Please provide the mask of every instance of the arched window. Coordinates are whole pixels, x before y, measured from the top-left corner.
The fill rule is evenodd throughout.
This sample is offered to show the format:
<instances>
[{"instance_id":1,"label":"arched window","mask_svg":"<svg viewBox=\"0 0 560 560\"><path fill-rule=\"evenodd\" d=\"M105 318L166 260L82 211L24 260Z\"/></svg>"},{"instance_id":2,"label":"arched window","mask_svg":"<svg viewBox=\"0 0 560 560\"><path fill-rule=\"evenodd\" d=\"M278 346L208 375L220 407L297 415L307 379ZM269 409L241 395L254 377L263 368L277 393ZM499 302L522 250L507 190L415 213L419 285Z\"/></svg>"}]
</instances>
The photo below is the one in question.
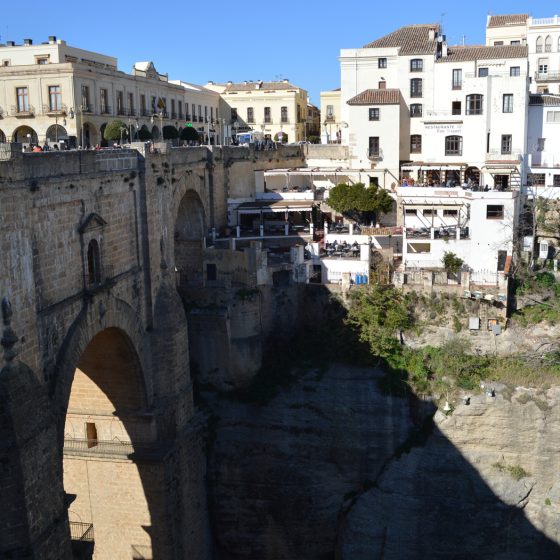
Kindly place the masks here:
<instances>
[{"instance_id":1,"label":"arched window","mask_svg":"<svg viewBox=\"0 0 560 560\"><path fill-rule=\"evenodd\" d=\"M462 148L463 140L462 136L447 136L445 139L445 155L462 155Z\"/></svg>"},{"instance_id":2,"label":"arched window","mask_svg":"<svg viewBox=\"0 0 560 560\"><path fill-rule=\"evenodd\" d=\"M538 53L543 52L543 40L541 36L539 36L536 41L536 52Z\"/></svg>"},{"instance_id":3,"label":"arched window","mask_svg":"<svg viewBox=\"0 0 560 560\"><path fill-rule=\"evenodd\" d=\"M552 50L552 40L551 36L547 36L545 40L545 52L551 52Z\"/></svg>"},{"instance_id":4,"label":"arched window","mask_svg":"<svg viewBox=\"0 0 560 560\"><path fill-rule=\"evenodd\" d=\"M101 273L99 243L94 239L90 241L88 246L87 257L87 261L88 285L96 285L101 283Z\"/></svg>"},{"instance_id":5,"label":"arched window","mask_svg":"<svg viewBox=\"0 0 560 560\"><path fill-rule=\"evenodd\" d=\"M483 112L483 95L479 94L473 94L466 96L466 115L481 115Z\"/></svg>"},{"instance_id":6,"label":"arched window","mask_svg":"<svg viewBox=\"0 0 560 560\"><path fill-rule=\"evenodd\" d=\"M422 136L417 134L410 136L410 152L413 153L421 153L422 149Z\"/></svg>"}]
</instances>

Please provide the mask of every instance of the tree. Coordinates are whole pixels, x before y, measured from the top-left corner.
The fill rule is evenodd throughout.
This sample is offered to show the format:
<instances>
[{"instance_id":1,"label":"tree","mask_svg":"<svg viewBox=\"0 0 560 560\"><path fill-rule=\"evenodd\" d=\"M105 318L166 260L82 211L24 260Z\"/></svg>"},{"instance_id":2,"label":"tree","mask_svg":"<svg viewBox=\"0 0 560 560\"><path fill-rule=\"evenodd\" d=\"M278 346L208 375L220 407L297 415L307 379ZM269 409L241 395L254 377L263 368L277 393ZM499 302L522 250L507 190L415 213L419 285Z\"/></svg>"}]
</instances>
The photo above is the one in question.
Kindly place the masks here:
<instances>
[{"instance_id":1,"label":"tree","mask_svg":"<svg viewBox=\"0 0 560 560\"><path fill-rule=\"evenodd\" d=\"M138 131L138 139L141 141L145 141L150 140L152 139L152 135L151 133L145 125L143 125Z\"/></svg>"},{"instance_id":2,"label":"tree","mask_svg":"<svg viewBox=\"0 0 560 560\"><path fill-rule=\"evenodd\" d=\"M186 127L184 128L183 128L180 135L180 139L185 141L198 142L199 140L199 135L197 131L196 131L194 127Z\"/></svg>"},{"instance_id":3,"label":"tree","mask_svg":"<svg viewBox=\"0 0 560 560\"><path fill-rule=\"evenodd\" d=\"M388 192L376 185L371 186L366 188L363 183L357 183L350 185L342 183L332 188L329 193L328 204L332 209L356 221L363 222L367 220L376 221L377 214L389 212L393 206L393 200Z\"/></svg>"},{"instance_id":4,"label":"tree","mask_svg":"<svg viewBox=\"0 0 560 560\"><path fill-rule=\"evenodd\" d=\"M288 141L288 134L284 132L280 133L276 133L274 136L274 141L278 142L279 141L283 143L287 143ZM281 133L281 137L280 135Z\"/></svg>"},{"instance_id":5,"label":"tree","mask_svg":"<svg viewBox=\"0 0 560 560\"><path fill-rule=\"evenodd\" d=\"M122 121L118 119L109 122L105 128L104 133L104 138L109 141L113 141L120 140L122 136L128 137L128 130L126 124Z\"/></svg>"},{"instance_id":6,"label":"tree","mask_svg":"<svg viewBox=\"0 0 560 560\"><path fill-rule=\"evenodd\" d=\"M166 139L175 139L179 137L179 133L177 129L173 126L167 125L163 127L163 138Z\"/></svg>"},{"instance_id":7,"label":"tree","mask_svg":"<svg viewBox=\"0 0 560 560\"><path fill-rule=\"evenodd\" d=\"M372 353L383 358L389 358L400 351L400 337L403 331L412 326L412 318L408 308L404 294L399 290L392 286L370 285L367 290L361 290L354 293L352 303L348 315L347 323L357 328L360 340L369 344Z\"/></svg>"},{"instance_id":8,"label":"tree","mask_svg":"<svg viewBox=\"0 0 560 560\"><path fill-rule=\"evenodd\" d=\"M455 253L445 251L442 260L445 269L448 274L456 275L461 268L464 262L461 258L457 257Z\"/></svg>"}]
</instances>

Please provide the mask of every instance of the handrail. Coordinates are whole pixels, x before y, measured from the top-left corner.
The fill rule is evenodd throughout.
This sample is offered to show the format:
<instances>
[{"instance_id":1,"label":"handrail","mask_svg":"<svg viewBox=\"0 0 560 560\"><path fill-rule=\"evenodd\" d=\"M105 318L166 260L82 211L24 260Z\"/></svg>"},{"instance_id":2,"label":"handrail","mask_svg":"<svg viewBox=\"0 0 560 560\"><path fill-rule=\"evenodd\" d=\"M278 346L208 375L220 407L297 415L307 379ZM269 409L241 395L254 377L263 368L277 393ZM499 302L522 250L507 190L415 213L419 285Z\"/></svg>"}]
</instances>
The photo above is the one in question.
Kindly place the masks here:
<instances>
[{"instance_id":1,"label":"handrail","mask_svg":"<svg viewBox=\"0 0 560 560\"><path fill-rule=\"evenodd\" d=\"M83 541L94 542L94 531L93 524L91 523L69 521L70 529L71 540L78 541Z\"/></svg>"}]
</instances>

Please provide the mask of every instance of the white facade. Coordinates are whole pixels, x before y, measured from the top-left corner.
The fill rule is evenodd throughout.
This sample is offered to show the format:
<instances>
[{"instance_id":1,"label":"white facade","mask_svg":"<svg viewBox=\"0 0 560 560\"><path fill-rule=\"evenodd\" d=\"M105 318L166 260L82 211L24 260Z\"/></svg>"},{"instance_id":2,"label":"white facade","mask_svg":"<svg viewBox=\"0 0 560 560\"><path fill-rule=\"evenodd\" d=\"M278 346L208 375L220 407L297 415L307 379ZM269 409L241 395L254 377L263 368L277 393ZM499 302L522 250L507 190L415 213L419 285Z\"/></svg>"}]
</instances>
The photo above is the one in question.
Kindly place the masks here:
<instances>
[{"instance_id":1,"label":"white facade","mask_svg":"<svg viewBox=\"0 0 560 560\"><path fill-rule=\"evenodd\" d=\"M395 186L405 178L427 185L462 183L469 179L476 184L494 186L504 189L521 186L523 157L525 150L528 76L527 47L522 45L459 47L448 47L438 25L408 25L359 49L345 49L341 51L341 118L350 124L343 132L342 141L349 146L351 167L373 169L379 183L387 188ZM400 92L400 107L397 111L380 103L392 89ZM383 157L371 158L371 145L378 146ZM408 162L399 168L399 162Z\"/></svg>"},{"instance_id":2,"label":"white facade","mask_svg":"<svg viewBox=\"0 0 560 560\"><path fill-rule=\"evenodd\" d=\"M398 193L399 223L403 224L403 269L426 268L443 268L443 259L445 252L452 252L462 259L470 271L476 283L495 284L499 273L503 273L505 257L512 255L513 249L514 228L517 223L517 192L473 192L455 188L399 187Z\"/></svg>"},{"instance_id":3,"label":"white facade","mask_svg":"<svg viewBox=\"0 0 560 560\"><path fill-rule=\"evenodd\" d=\"M560 95L552 95L542 94L530 96L528 125L527 142L528 179L532 186L537 188L560 187Z\"/></svg>"}]
</instances>

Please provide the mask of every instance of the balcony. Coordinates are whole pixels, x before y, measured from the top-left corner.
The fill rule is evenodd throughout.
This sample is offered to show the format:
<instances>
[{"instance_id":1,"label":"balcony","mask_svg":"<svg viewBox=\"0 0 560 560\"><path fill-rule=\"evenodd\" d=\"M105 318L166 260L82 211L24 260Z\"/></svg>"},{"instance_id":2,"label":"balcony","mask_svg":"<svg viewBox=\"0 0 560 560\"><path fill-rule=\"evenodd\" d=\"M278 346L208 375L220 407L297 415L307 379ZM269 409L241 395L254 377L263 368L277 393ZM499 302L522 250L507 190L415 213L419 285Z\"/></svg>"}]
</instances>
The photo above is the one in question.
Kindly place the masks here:
<instances>
[{"instance_id":1,"label":"balcony","mask_svg":"<svg viewBox=\"0 0 560 560\"><path fill-rule=\"evenodd\" d=\"M486 161L521 161L523 156L522 150L518 149L513 149L508 153L503 153L498 150L491 150L486 153Z\"/></svg>"},{"instance_id":2,"label":"balcony","mask_svg":"<svg viewBox=\"0 0 560 560\"><path fill-rule=\"evenodd\" d=\"M535 72L534 78L536 82L540 82L542 83L560 81L560 72Z\"/></svg>"},{"instance_id":3,"label":"balcony","mask_svg":"<svg viewBox=\"0 0 560 560\"><path fill-rule=\"evenodd\" d=\"M69 521L71 540L76 541L83 541L94 542L94 533L93 524L80 522L75 522Z\"/></svg>"},{"instance_id":4,"label":"balcony","mask_svg":"<svg viewBox=\"0 0 560 560\"><path fill-rule=\"evenodd\" d=\"M16 117L25 118L34 117L35 113L35 108L31 105L26 105L22 107L18 106L11 106L11 115Z\"/></svg>"},{"instance_id":5,"label":"balcony","mask_svg":"<svg viewBox=\"0 0 560 560\"><path fill-rule=\"evenodd\" d=\"M124 116L128 115L127 114L127 110L123 107L117 107L117 115Z\"/></svg>"},{"instance_id":6,"label":"balcony","mask_svg":"<svg viewBox=\"0 0 560 560\"><path fill-rule=\"evenodd\" d=\"M101 106L100 114L112 114L111 107L107 105L103 105L105 106Z\"/></svg>"},{"instance_id":7,"label":"balcony","mask_svg":"<svg viewBox=\"0 0 560 560\"><path fill-rule=\"evenodd\" d=\"M335 123L335 117L332 115L328 116L327 116L325 120L326 123Z\"/></svg>"},{"instance_id":8,"label":"balcony","mask_svg":"<svg viewBox=\"0 0 560 560\"><path fill-rule=\"evenodd\" d=\"M178 117L177 113L175 111L171 111L171 119L177 119Z\"/></svg>"},{"instance_id":9,"label":"balcony","mask_svg":"<svg viewBox=\"0 0 560 560\"><path fill-rule=\"evenodd\" d=\"M137 442L114 440L80 439L75 438L64 438L63 454L84 457L118 457L122 459L152 459L160 457L168 451L168 446L159 442Z\"/></svg>"},{"instance_id":10,"label":"balcony","mask_svg":"<svg viewBox=\"0 0 560 560\"><path fill-rule=\"evenodd\" d=\"M43 113L49 116L65 116L67 113L67 109L66 105L62 104L58 104L56 107L52 107L48 104L43 104Z\"/></svg>"},{"instance_id":11,"label":"balcony","mask_svg":"<svg viewBox=\"0 0 560 560\"><path fill-rule=\"evenodd\" d=\"M87 103L83 102L79 108L77 109L79 113L94 113L94 108L93 104Z\"/></svg>"},{"instance_id":12,"label":"balcony","mask_svg":"<svg viewBox=\"0 0 560 560\"><path fill-rule=\"evenodd\" d=\"M141 116L146 117L151 117L153 113L151 109L150 110L148 109L144 108L142 109L141 110Z\"/></svg>"},{"instance_id":13,"label":"balcony","mask_svg":"<svg viewBox=\"0 0 560 560\"><path fill-rule=\"evenodd\" d=\"M367 156L370 161L374 161L375 162L384 160L383 159L383 153L381 149L370 148L368 151L368 155Z\"/></svg>"},{"instance_id":14,"label":"balcony","mask_svg":"<svg viewBox=\"0 0 560 560\"><path fill-rule=\"evenodd\" d=\"M134 117L136 116L137 112L134 108L129 108L125 111L127 111L127 116Z\"/></svg>"},{"instance_id":15,"label":"balcony","mask_svg":"<svg viewBox=\"0 0 560 560\"><path fill-rule=\"evenodd\" d=\"M187 113L186 115L185 113L185 120L187 121L191 121L191 115Z\"/></svg>"}]
</instances>

